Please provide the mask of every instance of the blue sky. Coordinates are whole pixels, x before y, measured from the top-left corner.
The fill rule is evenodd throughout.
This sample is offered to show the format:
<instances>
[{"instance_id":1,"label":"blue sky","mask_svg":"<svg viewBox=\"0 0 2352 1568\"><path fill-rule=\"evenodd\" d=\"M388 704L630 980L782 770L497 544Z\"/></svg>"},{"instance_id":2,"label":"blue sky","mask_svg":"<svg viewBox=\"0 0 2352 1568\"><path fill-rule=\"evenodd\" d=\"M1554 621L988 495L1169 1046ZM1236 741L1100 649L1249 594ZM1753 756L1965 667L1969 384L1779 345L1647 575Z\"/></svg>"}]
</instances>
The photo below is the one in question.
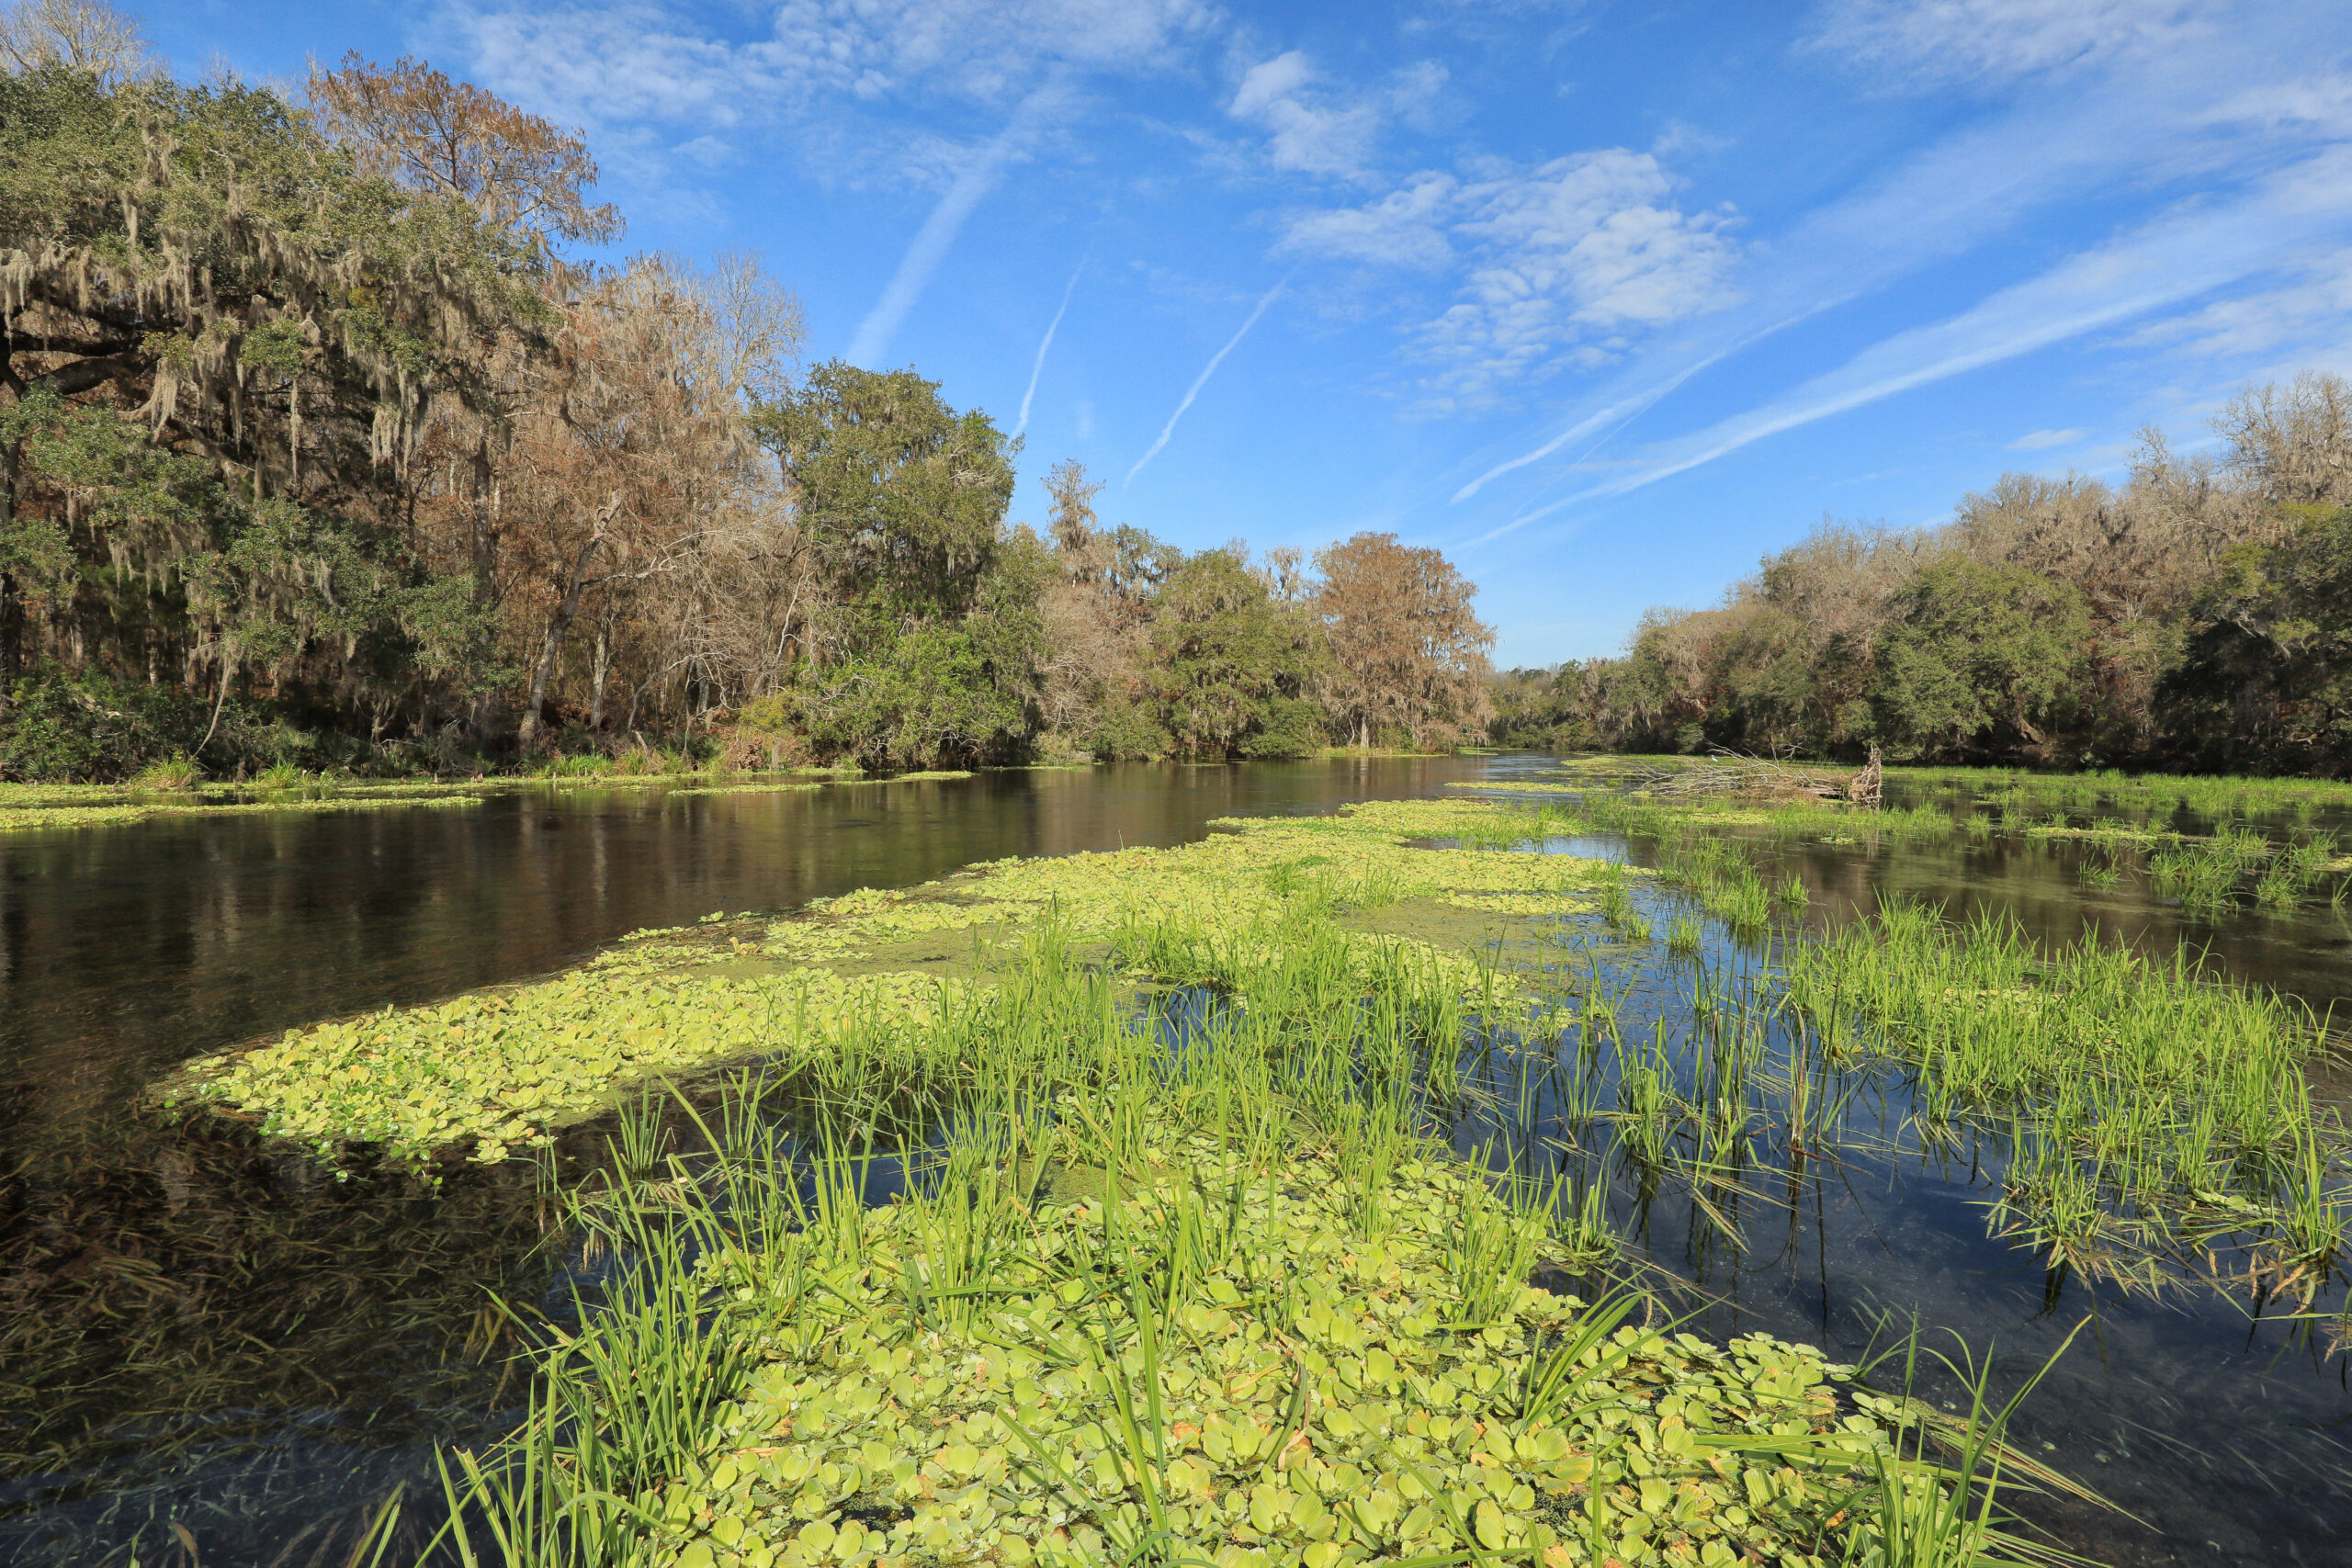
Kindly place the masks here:
<instances>
[{"instance_id":1,"label":"blue sky","mask_svg":"<svg viewBox=\"0 0 2352 1568\"><path fill-rule=\"evenodd\" d=\"M1184 545L1318 546L1368 527L1443 547L1477 583L1505 664L1612 652L1646 604L1699 605L1823 517L1925 525L2007 468L2124 477L2141 427L2196 446L2215 407L2246 381L2352 366L2352 31L2342 2L2231 5L2124 0L1815 0L1815 4L1546 4L1532 0L1283 6L1185 0L419 0L134 4L153 43L187 74L218 62L250 78L299 76L307 56L417 54L587 134L631 226L619 252L754 250L805 301L812 357L915 367L1026 437L1014 516L1042 522L1044 469L1074 457L1107 482L1102 511Z\"/></svg>"}]
</instances>

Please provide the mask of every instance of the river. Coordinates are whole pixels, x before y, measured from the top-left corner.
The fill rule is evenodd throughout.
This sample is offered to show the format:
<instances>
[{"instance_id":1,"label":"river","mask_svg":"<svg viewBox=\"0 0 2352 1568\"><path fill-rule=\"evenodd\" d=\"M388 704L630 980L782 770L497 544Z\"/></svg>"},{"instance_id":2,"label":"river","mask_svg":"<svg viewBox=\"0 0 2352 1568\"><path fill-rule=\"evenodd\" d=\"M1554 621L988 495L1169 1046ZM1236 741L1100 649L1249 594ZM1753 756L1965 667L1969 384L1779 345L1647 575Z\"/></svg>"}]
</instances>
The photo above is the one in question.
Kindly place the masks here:
<instances>
[{"instance_id":1,"label":"river","mask_svg":"<svg viewBox=\"0 0 2352 1568\"><path fill-rule=\"evenodd\" d=\"M429 1486L432 1447L494 1430L516 1395L491 1294L562 1313L572 1280L542 1241L540 1197L522 1164L466 1173L429 1198L396 1180L334 1176L212 1124L170 1124L135 1109L141 1089L184 1058L311 1021L556 971L632 930L923 881L975 861L1194 840L1219 816L1329 810L1350 799L1419 796L1549 765L1524 756L1046 770L773 794L681 794L659 787L513 790L469 806L200 817L0 836L0 1562L250 1565L304 1562L399 1485ZM2343 1562L2352 1556L2352 1414L2343 1358L2323 1336L2199 1288L2151 1301L2060 1279L1984 1235L1985 1172L1898 1156L1863 1163L1750 1225L1744 1247L1710 1247L1671 1206L1645 1208L1634 1252L1717 1293L1710 1332L1760 1328L1849 1355L1910 1315L2023 1366L2088 1313L2094 1325L2024 1416L2019 1435L2144 1520L2145 1527L2068 1506L2042 1510L2071 1542L2114 1562ZM2132 885L2098 890L2075 876L2072 847L2000 837L1931 845L1790 846L1774 872L1805 879L1821 919L1867 908L1889 890L2015 913L2046 940L2070 940L2088 921L2112 941L2202 943L2229 973L2328 1005L2352 995L2352 930L2327 909L2197 923Z\"/></svg>"}]
</instances>

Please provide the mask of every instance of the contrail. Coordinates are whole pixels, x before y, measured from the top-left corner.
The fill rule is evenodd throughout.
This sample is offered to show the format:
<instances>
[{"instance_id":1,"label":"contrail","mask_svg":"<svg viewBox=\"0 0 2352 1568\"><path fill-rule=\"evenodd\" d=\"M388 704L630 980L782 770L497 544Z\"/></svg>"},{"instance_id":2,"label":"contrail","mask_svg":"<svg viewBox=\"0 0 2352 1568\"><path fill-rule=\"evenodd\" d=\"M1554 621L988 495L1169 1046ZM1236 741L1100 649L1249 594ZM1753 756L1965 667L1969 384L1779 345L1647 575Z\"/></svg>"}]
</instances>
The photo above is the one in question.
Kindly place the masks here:
<instances>
[{"instance_id":1,"label":"contrail","mask_svg":"<svg viewBox=\"0 0 2352 1568\"><path fill-rule=\"evenodd\" d=\"M1013 436L1017 438L1023 434L1030 416L1034 397L1046 355L1056 333L1074 293L1075 285L1086 264L1083 256L1066 287L1060 304L1037 349L1031 377L1021 403Z\"/></svg>"},{"instance_id":2,"label":"contrail","mask_svg":"<svg viewBox=\"0 0 2352 1568\"><path fill-rule=\"evenodd\" d=\"M1570 442L1601 429L1595 447L1691 378L1753 340L1751 336L1719 353L1704 356L1651 389L1600 410L1564 431L1534 450L1497 465L1463 486L1451 499L1453 504L1463 502L1498 477L1547 457Z\"/></svg>"},{"instance_id":3,"label":"contrail","mask_svg":"<svg viewBox=\"0 0 2352 1568\"><path fill-rule=\"evenodd\" d=\"M1154 443L1131 469L1124 483L1130 483L1145 466L1167 446L1177 424L1221 363L1243 339L1289 282L1291 275L1287 275L1263 296L1235 334L1212 358L1192 385Z\"/></svg>"},{"instance_id":4,"label":"contrail","mask_svg":"<svg viewBox=\"0 0 2352 1568\"><path fill-rule=\"evenodd\" d=\"M1020 105L1005 130L988 142L933 209L909 248L888 286L860 326L844 357L861 367L875 368L902 321L921 295L978 204L1001 178L1007 164L1026 146L1040 113L1060 100L1059 84L1041 87Z\"/></svg>"}]
</instances>

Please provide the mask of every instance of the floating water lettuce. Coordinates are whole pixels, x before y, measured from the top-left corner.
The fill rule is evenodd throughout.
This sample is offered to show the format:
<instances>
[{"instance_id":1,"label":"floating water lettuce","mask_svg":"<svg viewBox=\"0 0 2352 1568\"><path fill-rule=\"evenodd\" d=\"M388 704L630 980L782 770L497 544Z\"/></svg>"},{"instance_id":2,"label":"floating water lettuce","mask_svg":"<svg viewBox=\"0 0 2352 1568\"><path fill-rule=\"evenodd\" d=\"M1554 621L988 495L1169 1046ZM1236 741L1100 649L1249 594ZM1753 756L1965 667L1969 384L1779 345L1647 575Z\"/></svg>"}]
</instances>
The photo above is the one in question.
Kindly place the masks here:
<instances>
[{"instance_id":1,"label":"floating water lettuce","mask_svg":"<svg viewBox=\"0 0 2352 1568\"><path fill-rule=\"evenodd\" d=\"M470 1142L475 1159L492 1163L652 1078L749 1057L772 1056L786 1070L826 1050L841 1028L910 1020L958 987L985 983L988 961L1050 918L1076 939L1119 950L1130 967L1172 980L1208 981L1274 956L1250 933L1272 930L1285 911L1317 909L1357 919L1406 904L1451 910L1461 940L1447 942L1363 928L1353 937L1369 959L1404 945L1469 996L1490 986L1491 971L1474 952L1500 918L1567 914L1585 906L1571 894L1623 872L1575 856L1413 847L1411 840L1510 837L1521 818L1492 803L1369 802L1333 817L1230 819L1199 843L985 863L915 889L857 891L769 925L760 940L688 940L680 931L637 931L590 965L541 982L298 1030L265 1047L191 1062L163 1089L167 1103L188 1100L235 1113L322 1152L368 1144L411 1160ZM1203 929L1226 933L1225 944L1180 953L1161 942L1168 931Z\"/></svg>"},{"instance_id":2,"label":"floating water lettuce","mask_svg":"<svg viewBox=\"0 0 2352 1568\"><path fill-rule=\"evenodd\" d=\"M1182 1179L1020 1213L1019 1239L991 1258L988 1289L968 1299L924 1297L956 1264L942 1250L969 1238L921 1201L804 1230L765 1253L726 1252L703 1266L716 1293L763 1334L763 1360L678 1482L641 1503L666 1521L652 1555L679 1568L792 1568L927 1563L1092 1564L1130 1558L1138 1541L1159 1538L1158 1561L1331 1566L1491 1552L1501 1562L1662 1563L1814 1562L1882 1431L1835 1391L1850 1370L1758 1335L1719 1346L1591 1315L1576 1299L1505 1280L1498 1307L1471 1288L1457 1250L1464 1224L1512 1223L1474 1172L1447 1161L1408 1160L1384 1186L1380 1234L1362 1235L1360 1191L1312 1155L1261 1172L1209 1137L1170 1138L1153 1160ZM1206 1231L1199 1269L1175 1277L1122 1251L1122 1241ZM986 1184L956 1202L988 1206Z\"/></svg>"}]
</instances>

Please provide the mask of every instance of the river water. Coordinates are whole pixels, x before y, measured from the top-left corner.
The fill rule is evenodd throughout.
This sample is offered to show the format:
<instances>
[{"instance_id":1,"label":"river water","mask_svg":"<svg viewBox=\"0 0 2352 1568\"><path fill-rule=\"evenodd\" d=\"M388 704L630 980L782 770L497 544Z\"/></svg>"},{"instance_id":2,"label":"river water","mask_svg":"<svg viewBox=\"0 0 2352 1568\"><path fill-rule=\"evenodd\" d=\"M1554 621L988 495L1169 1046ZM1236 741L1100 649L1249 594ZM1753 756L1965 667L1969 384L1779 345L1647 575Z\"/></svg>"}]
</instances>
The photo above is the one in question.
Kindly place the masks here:
<instances>
[{"instance_id":1,"label":"river water","mask_svg":"<svg viewBox=\"0 0 2352 1568\"><path fill-rule=\"evenodd\" d=\"M673 795L657 787L509 792L471 806L196 818L0 836L0 1562L217 1567L330 1562L396 1484L429 1485L432 1446L492 1430L516 1396L491 1294L561 1312L572 1281L542 1241L542 1200L521 1164L468 1171L428 1198L393 1181L340 1180L207 1124L168 1125L134 1111L140 1089L183 1058L313 1021L554 971L635 928L683 923L715 910L783 910L857 887L909 886L978 860L1192 840L1216 817L1305 811L1522 776L1549 759L1503 757L991 773L965 780L843 784L784 795ZM1742 1247L1711 1245L1670 1201L1622 1212L1637 1252L1714 1293L1709 1331L1764 1330L1854 1356L1894 1322L1954 1329L2007 1370L2034 1363L2087 1314L2093 1325L2021 1417L2020 1436L2144 1522L2059 1504L2034 1510L2070 1542L2114 1563L2352 1562L2352 1393L2324 1332L2199 1286L2151 1302L2052 1276L1984 1232L1987 1171L1896 1156L1855 1164L1749 1226ZM2111 941L2203 944L2228 972L2326 1004L2352 997L2352 931L2326 909L2193 921L2130 885L2098 892L2075 877L2072 846L2000 838L1927 846L1800 846L1780 852L1832 919L1893 891L2014 912L2046 941L2072 940L2088 921Z\"/></svg>"}]
</instances>

